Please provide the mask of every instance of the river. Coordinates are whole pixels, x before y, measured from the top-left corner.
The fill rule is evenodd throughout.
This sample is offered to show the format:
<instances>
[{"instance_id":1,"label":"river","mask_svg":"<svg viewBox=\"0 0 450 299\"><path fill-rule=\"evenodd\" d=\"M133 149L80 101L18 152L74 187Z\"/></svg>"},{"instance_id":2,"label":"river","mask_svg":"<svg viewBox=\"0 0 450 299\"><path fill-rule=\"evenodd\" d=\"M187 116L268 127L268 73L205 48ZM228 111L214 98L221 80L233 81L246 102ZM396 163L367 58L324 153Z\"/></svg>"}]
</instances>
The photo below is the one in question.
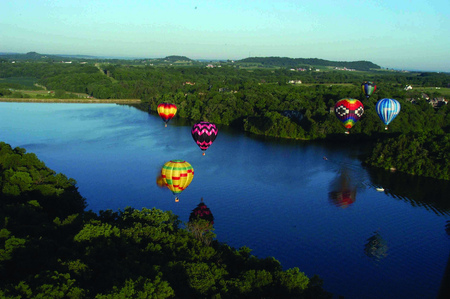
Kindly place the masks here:
<instances>
[{"instance_id":1,"label":"river","mask_svg":"<svg viewBox=\"0 0 450 299\"><path fill-rule=\"evenodd\" d=\"M190 128L175 119L165 128L162 119L132 107L112 104L0 103L0 140L34 153L52 169L76 180L80 193L86 198L89 210L123 209L128 206L139 209L143 207L171 210L183 221L187 221L191 212L203 200L215 216L214 226L217 239L237 248L247 245L257 257L274 256L286 269L296 267L309 276L317 274L324 280L324 288L334 294L352 298L437 298L449 259L450 245L450 224L449 182L421 178L364 168L358 158L367 146L355 143L322 143L295 141L267 140L220 127L218 136L204 156L191 137ZM172 159L184 159L192 165L195 173L192 183L179 195L180 201L175 203L175 197L168 189L160 187L155 183L162 165Z\"/></svg>"}]
</instances>

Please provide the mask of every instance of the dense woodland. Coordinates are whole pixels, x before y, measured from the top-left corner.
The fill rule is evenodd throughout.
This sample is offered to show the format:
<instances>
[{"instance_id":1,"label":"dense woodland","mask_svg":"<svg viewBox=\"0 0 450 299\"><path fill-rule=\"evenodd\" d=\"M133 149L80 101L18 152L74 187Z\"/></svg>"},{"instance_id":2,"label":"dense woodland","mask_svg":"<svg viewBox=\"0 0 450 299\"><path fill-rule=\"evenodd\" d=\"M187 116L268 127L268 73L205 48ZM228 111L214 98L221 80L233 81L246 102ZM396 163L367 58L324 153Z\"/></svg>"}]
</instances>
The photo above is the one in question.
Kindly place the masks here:
<instances>
[{"instance_id":1,"label":"dense woodland","mask_svg":"<svg viewBox=\"0 0 450 299\"><path fill-rule=\"evenodd\" d=\"M402 148L416 146L418 141L426 149L430 142L419 136L426 136L445 141L433 143L433 150L427 150L428 156L448 149L450 126L449 104L434 108L424 94L423 89L429 88L426 94L430 98L449 98L450 74L442 73L380 71L379 66L369 62L354 62L363 64L363 68L374 67L369 71L341 71L333 69L338 63L318 59L250 58L235 62L230 61L198 66L175 66L177 61L191 61L188 57L170 56L163 60L168 62L165 66L154 66L152 60L113 63L117 61L102 62L85 60L81 63L39 62L29 60L15 61L4 59L0 63L0 79L32 77L40 85L66 96L64 92L83 93L99 99L142 99L140 109L154 113L158 104L162 102L175 103L178 108L176 117L185 119L189 123L208 121L221 125L233 126L247 132L268 136L306 140L321 139L345 142L358 142L363 139L377 142L376 151L366 162L380 167L396 169L414 174L448 179L448 172L445 167L431 166L439 161L448 161L446 157L429 157L422 155L416 163L422 169L433 169L433 171L417 171L405 166L405 153L399 154ZM333 108L336 102L343 98L353 98L361 100L365 109L364 115L351 130L349 135L343 134L345 130L334 114ZM387 131L375 111L375 103L382 98L394 98L401 103L401 112L389 126ZM18 86L0 82L0 97L21 97ZM376 92L368 99L362 92L360 86L363 81L374 81L377 86ZM386 141L401 135L404 141L400 147L398 142ZM310 63L311 69L296 69L306 63ZM391 154L376 157L383 150ZM251 68L244 67L250 63L260 64ZM413 90L404 90L407 85L413 86ZM270 64L270 67L261 67L261 63ZM335 63L327 68L322 65ZM291 85L291 81L302 83ZM406 155L416 155L414 151ZM318 66L322 71L315 71Z\"/></svg>"},{"instance_id":2,"label":"dense woodland","mask_svg":"<svg viewBox=\"0 0 450 299\"><path fill-rule=\"evenodd\" d=\"M262 259L251 255L251 250L246 247L235 249L215 240L211 218L204 218L194 213L187 224L182 223L174 214L153 208L138 210L127 208L122 211L101 211L97 214L85 210L85 200L78 192L75 181L51 170L33 154L0 142L0 298L214 298L332 298L321 287L321 280L316 276L309 278L297 268L283 270L279 262L271 257Z\"/></svg>"},{"instance_id":3,"label":"dense woodland","mask_svg":"<svg viewBox=\"0 0 450 299\"><path fill-rule=\"evenodd\" d=\"M422 176L433 177L440 179L450 180L450 134L441 135L437 135L421 133L422 134L403 134L395 138L391 138L377 144L370 156L366 159L365 163L375 166L390 169L395 165L396 170Z\"/></svg>"},{"instance_id":4,"label":"dense woodland","mask_svg":"<svg viewBox=\"0 0 450 299\"><path fill-rule=\"evenodd\" d=\"M367 61L356 61L352 62L338 61L331 61L315 58L310 58L308 59L302 58L274 57L251 57L238 61L244 63L253 63L260 64L263 66L288 67L300 67L320 66L324 67L331 66L366 71L378 69L381 69L381 67L371 62Z\"/></svg>"}]
</instances>

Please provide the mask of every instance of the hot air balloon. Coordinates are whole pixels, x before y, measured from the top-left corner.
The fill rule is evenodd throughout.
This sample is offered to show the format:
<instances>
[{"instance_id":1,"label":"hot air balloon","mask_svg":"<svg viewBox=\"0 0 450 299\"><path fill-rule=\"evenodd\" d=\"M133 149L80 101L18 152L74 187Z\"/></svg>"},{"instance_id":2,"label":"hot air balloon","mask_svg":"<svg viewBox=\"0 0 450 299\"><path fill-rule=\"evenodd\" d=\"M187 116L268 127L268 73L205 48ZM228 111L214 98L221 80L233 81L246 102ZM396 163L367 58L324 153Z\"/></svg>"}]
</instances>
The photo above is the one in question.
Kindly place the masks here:
<instances>
[{"instance_id":1,"label":"hot air balloon","mask_svg":"<svg viewBox=\"0 0 450 299\"><path fill-rule=\"evenodd\" d=\"M365 81L365 82L361 84L362 91L365 93L367 99L368 98L369 98L376 89L376 85L372 82L368 81Z\"/></svg>"},{"instance_id":2,"label":"hot air balloon","mask_svg":"<svg viewBox=\"0 0 450 299\"><path fill-rule=\"evenodd\" d=\"M194 140L203 152L203 155L205 155L205 152L208 148L213 142L216 138L218 133L218 130L215 124L203 121L196 124L192 127L191 133Z\"/></svg>"},{"instance_id":3,"label":"hot air balloon","mask_svg":"<svg viewBox=\"0 0 450 299\"><path fill-rule=\"evenodd\" d=\"M174 195L176 195L175 201L178 202L179 200L177 196L181 192L188 187L192 180L194 175L194 170L192 166L187 162L183 160L171 160L164 164L161 170L161 174L164 182L168 189L172 191Z\"/></svg>"},{"instance_id":4,"label":"hot air balloon","mask_svg":"<svg viewBox=\"0 0 450 299\"><path fill-rule=\"evenodd\" d=\"M346 134L350 133L348 130L352 128L356 122L360 119L364 112L364 106L359 100L346 98L338 101L335 106L335 113L338 119L343 122L345 128L347 128Z\"/></svg>"},{"instance_id":5,"label":"hot air balloon","mask_svg":"<svg viewBox=\"0 0 450 299\"><path fill-rule=\"evenodd\" d=\"M376 105L376 111L381 120L383 121L386 126L385 128L387 131L389 123L397 116L400 111L401 106L400 105L400 104L397 100L388 98L384 98L380 100L379 100Z\"/></svg>"},{"instance_id":6,"label":"hot air balloon","mask_svg":"<svg viewBox=\"0 0 450 299\"><path fill-rule=\"evenodd\" d=\"M174 117L177 111L177 106L174 104L166 103L162 103L158 105L157 110L158 113L165 123L165 127L167 127L167 125L168 121Z\"/></svg>"}]
</instances>

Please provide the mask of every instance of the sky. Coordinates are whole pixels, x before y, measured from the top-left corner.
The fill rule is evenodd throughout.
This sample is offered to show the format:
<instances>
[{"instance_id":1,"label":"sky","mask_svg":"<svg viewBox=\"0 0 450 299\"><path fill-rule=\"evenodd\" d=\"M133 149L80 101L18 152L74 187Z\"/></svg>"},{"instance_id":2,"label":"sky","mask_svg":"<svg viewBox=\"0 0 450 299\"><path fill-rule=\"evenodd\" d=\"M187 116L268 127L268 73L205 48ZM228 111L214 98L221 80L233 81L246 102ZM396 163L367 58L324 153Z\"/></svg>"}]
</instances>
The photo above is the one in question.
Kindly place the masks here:
<instances>
[{"instance_id":1,"label":"sky","mask_svg":"<svg viewBox=\"0 0 450 299\"><path fill-rule=\"evenodd\" d=\"M236 60L248 57L263 57L274 56L296 58L317 58L336 61L350 61L367 60L386 68L413 70L450 72L450 5L448 0L338 0L267 0L254 1L250 0L202 0L196 1L164 0L0 0L0 52L26 53L33 51L42 54L68 54L119 57L160 58L172 55L182 55L194 59L227 59Z\"/></svg>"}]
</instances>

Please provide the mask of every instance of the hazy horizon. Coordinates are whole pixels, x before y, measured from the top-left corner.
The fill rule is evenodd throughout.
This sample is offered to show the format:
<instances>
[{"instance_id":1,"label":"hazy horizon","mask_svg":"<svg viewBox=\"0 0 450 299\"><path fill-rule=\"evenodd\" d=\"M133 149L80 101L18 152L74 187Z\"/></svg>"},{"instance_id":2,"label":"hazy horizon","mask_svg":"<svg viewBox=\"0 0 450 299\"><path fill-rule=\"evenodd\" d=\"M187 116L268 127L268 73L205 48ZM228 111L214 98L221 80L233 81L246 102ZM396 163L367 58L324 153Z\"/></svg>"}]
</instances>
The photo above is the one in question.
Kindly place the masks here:
<instances>
[{"instance_id":1,"label":"hazy horizon","mask_svg":"<svg viewBox=\"0 0 450 299\"><path fill-rule=\"evenodd\" d=\"M160 2L131 0L127 1L117 0L67 0L63 1L47 0L17 0L3 3L0 13L0 52L14 52L19 53L36 52L42 54L65 55L79 55L132 58L160 58L172 55L181 55L197 60L238 60L250 57L265 57L316 58L334 61L370 61L384 68L444 72L450 72L450 7L446 1L409 0L389 1L381 0L363 1L353 0L337 2L325 0L303 3L291 0L277 1L191 1L171 0Z\"/></svg>"},{"instance_id":2,"label":"hazy horizon","mask_svg":"<svg viewBox=\"0 0 450 299\"><path fill-rule=\"evenodd\" d=\"M75 54L63 53L65 54L58 53L54 54L44 53L39 53L35 51L30 51L26 53L10 52L0 52L0 55L9 54L26 54L30 52L35 52L41 55L52 55L64 57L89 57L86 59L97 59L95 58L104 59L121 59L125 60L142 59L161 59L165 58L169 56L183 56L196 61L213 61L211 62L234 60L227 58L215 58L211 59L203 58L199 58L195 59L181 54L177 54L163 55L156 57L145 57L121 56L95 55ZM432 70L412 69L388 68L390 67L380 66L383 69L390 69L398 71L426 72L437 72L450 73L450 72ZM319 57L286 57L288 58L297 59L295 58L308 59L323 59ZM287 56L267 56L261 57L257 56L257 58L272 57L278 57L283 58ZM338 61L341 62L355 62L354 61L347 60L349 61ZM241 60L241 59L233 59L236 61ZM243 59L250 57L244 57Z\"/></svg>"}]
</instances>

